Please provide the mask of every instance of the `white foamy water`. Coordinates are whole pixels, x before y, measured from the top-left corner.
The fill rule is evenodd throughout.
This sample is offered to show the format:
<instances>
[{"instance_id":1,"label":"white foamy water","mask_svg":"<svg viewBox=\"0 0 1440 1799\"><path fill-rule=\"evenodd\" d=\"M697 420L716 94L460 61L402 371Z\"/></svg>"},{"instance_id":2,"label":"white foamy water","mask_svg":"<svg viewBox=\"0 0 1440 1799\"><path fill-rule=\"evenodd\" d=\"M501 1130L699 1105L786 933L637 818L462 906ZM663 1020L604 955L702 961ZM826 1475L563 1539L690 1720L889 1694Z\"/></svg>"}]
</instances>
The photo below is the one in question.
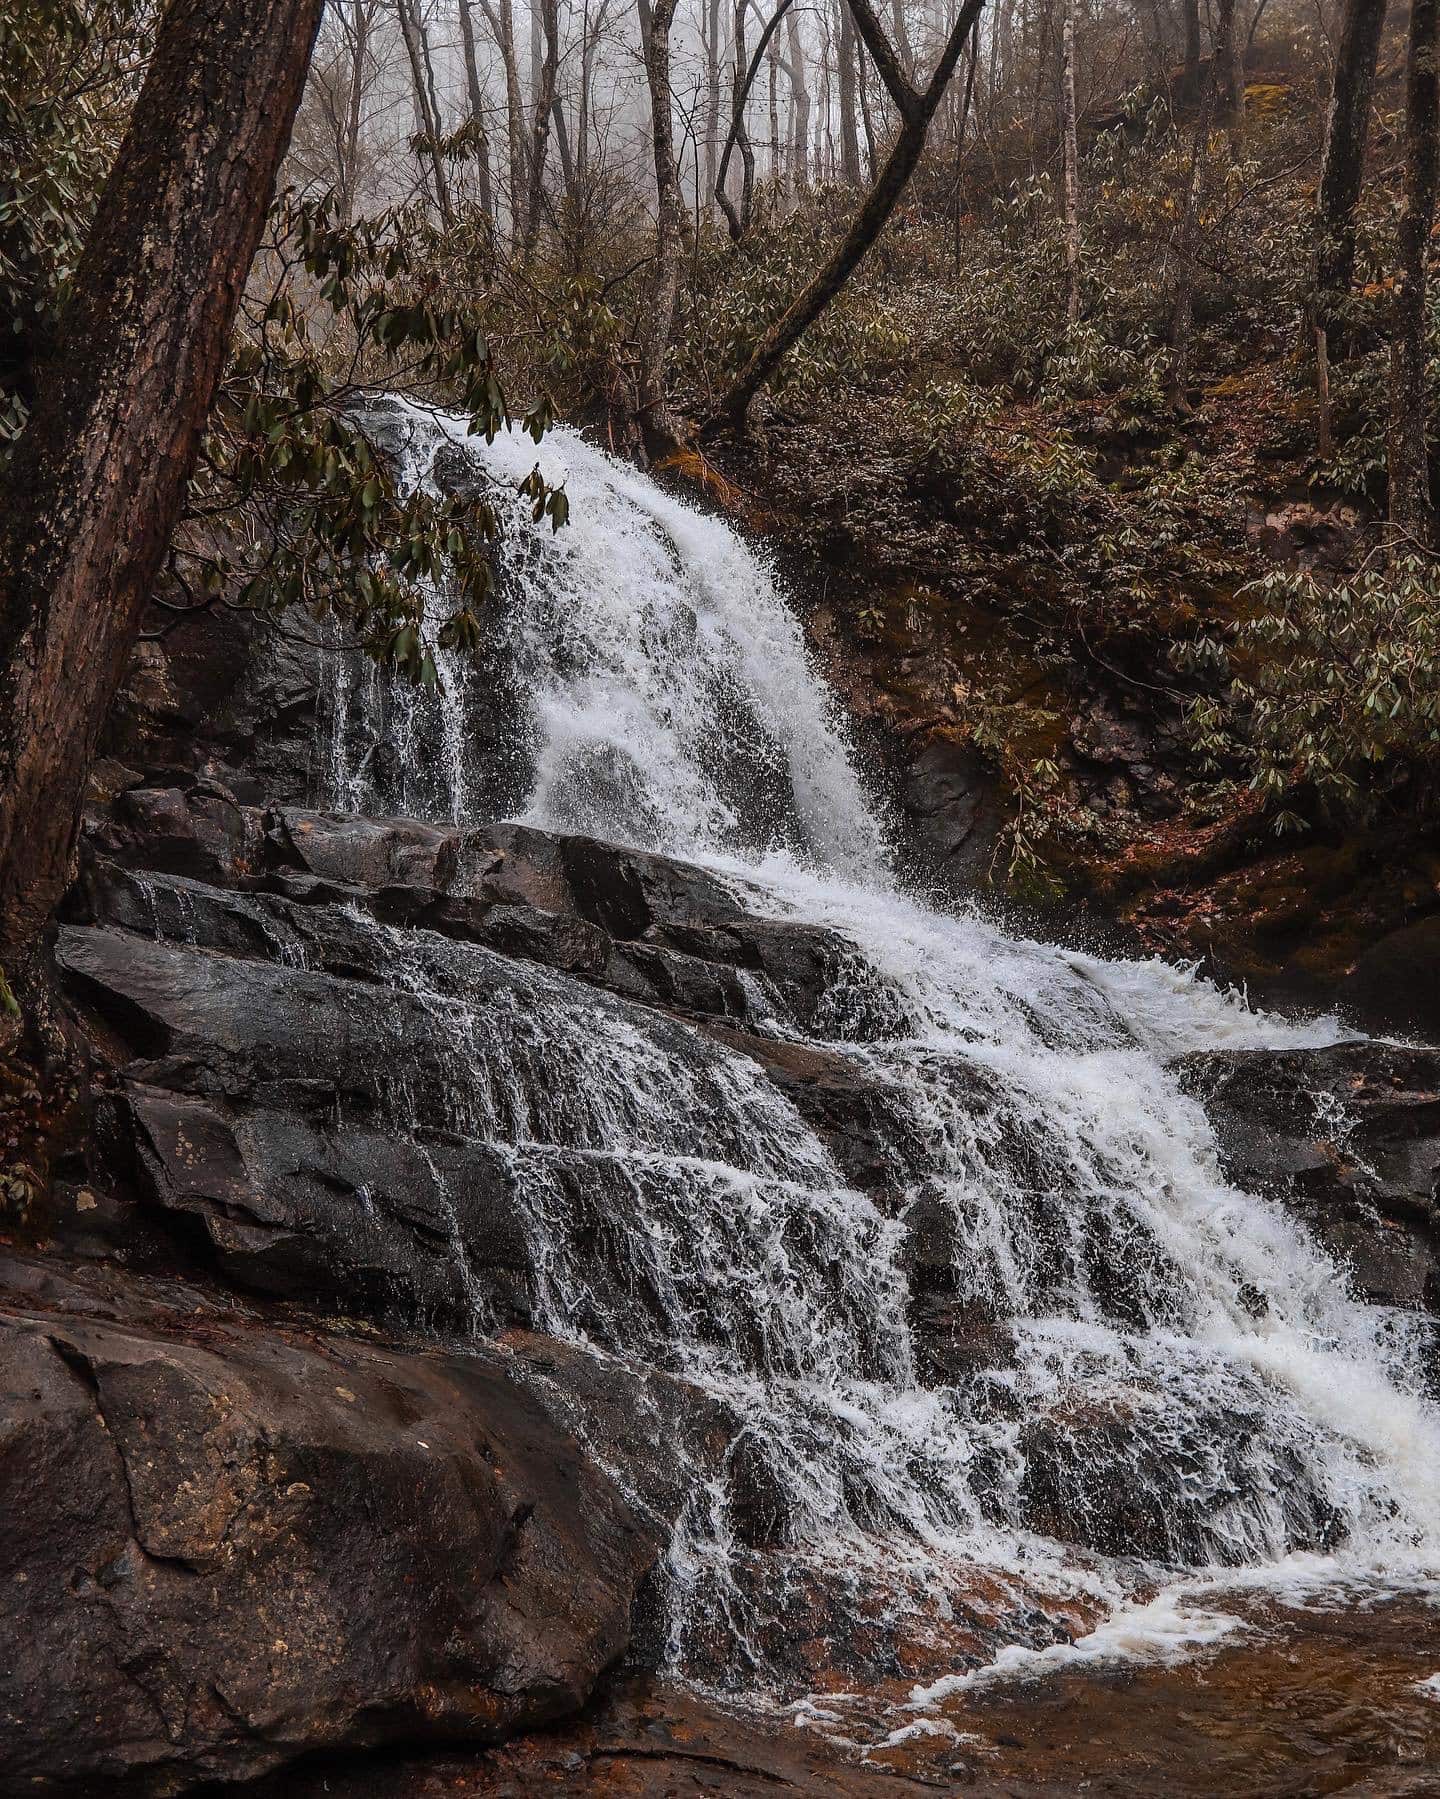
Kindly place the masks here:
<instances>
[{"instance_id":1,"label":"white foamy water","mask_svg":"<svg viewBox=\"0 0 1440 1799\"><path fill-rule=\"evenodd\" d=\"M896 1119L885 1194L853 1191L820 1140L753 1064L678 1024L655 1025L556 976L519 977L508 1010L493 992L498 958L450 944L411 954L407 984L456 1021L455 1129L502 1147L522 1191L542 1322L554 1333L647 1363L713 1400L731 1446L695 1485L669 1552L670 1652L677 1667L778 1684L774 1646L795 1592L820 1586L856 1611L886 1593L893 1619L952 1621L982 1572L993 1616L1024 1618L993 1668L1009 1673L1116 1654L1170 1654L1240 1627L1202 1601L1216 1580L1397 1581L1440 1572L1440 1421L1428 1396L1417 1321L1353 1299L1343 1272L1286 1210L1225 1181L1206 1113L1168 1064L1186 1052L1335 1042L1333 1021L1287 1024L1160 962L1110 961L1014 937L979 916L942 915L903 893L836 716L772 570L738 535L564 429L547 436L537 461L568 492L571 524L553 535L512 491L538 454L519 434L467 442L463 421L403 408L410 478L426 480L437 451L455 446L495 483L507 544L496 640L513 704L515 816L539 826L655 848L708 866L757 914L826 928L849 949L820 1018L800 1023L769 993L770 1030L823 1042L886 1090ZM487 779L471 739L474 678L447 661L443 698L390 700L407 752L429 731L431 815L471 817ZM375 806L375 749L338 730L327 745L335 802ZM973 1349L938 1367L912 1302L914 1242L929 1249L923 1297ZM1035 1622L1038 1594L1099 1621L1053 1644ZM766 1495L764 1550L786 1559L788 1594L757 1574L755 1492ZM920 1708L975 1677L966 1667L916 1692Z\"/></svg>"}]
</instances>

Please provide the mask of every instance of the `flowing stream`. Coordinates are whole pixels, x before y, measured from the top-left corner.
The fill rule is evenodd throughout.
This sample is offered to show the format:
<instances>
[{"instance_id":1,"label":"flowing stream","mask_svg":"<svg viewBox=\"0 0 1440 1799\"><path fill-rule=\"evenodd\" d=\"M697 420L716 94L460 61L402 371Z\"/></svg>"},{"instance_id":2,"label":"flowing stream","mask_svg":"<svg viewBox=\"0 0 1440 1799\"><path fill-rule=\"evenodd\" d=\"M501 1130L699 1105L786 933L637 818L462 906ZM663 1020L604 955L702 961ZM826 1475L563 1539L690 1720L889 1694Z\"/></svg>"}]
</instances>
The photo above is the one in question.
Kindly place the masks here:
<instances>
[{"instance_id":1,"label":"flowing stream","mask_svg":"<svg viewBox=\"0 0 1440 1799\"><path fill-rule=\"evenodd\" d=\"M1168 1066L1189 1050L1328 1043L1333 1023L1286 1024L1160 962L1114 962L1010 936L980 916L939 913L907 893L891 867L885 830L773 572L737 534L562 427L546 437L537 461L570 496L568 528L536 527L514 486L538 458L525 436L467 440L463 421L399 403L381 419L411 481L431 480L442 457L491 483L505 533L495 641L480 674L446 661L440 694L396 690L339 656L320 760L329 804L467 820L496 815L661 851L718 872L758 915L825 926L854 948L820 1018L799 1023L770 995L765 1030L837 1050L894 1095L898 1119L885 1204L846 1185L825 1146L754 1064L667 1020L642 1033L623 1009L541 973L506 1006L465 997L487 952L437 943L400 959L400 980L454 1016L457 1127L495 1144L521 1174L543 1328L689 1384L732 1421L724 1468L696 1484L669 1551L666 1624L673 1666L712 1681L785 1688L777 1646L824 1593L831 1615L888 1612L937 1644L983 1593L1011 1667L1033 1658L1167 1652L1233 1628L1205 1597L1238 1582L1323 1594L1427 1579L1440 1570L1440 1434L1414 1320L1352 1299L1342 1272L1281 1207L1225 1183L1208 1119ZM907 1303L906 1243L919 1222L950 1250L945 1304L974 1325L982 1351L951 1370L928 1367ZM754 1532L735 1517L735 1458L769 1501L784 1579L757 1576ZM916 1707L975 1677L967 1669L921 1686Z\"/></svg>"}]
</instances>

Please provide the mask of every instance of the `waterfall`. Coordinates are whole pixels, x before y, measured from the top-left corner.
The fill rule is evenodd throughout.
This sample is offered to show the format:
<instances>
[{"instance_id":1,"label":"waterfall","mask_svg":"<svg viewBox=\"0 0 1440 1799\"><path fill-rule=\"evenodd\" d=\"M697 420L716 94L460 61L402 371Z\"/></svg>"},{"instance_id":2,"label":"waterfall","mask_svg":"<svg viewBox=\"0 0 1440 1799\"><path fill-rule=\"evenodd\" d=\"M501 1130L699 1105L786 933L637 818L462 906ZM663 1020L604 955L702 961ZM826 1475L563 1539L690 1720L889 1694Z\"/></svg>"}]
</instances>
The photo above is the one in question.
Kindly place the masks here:
<instances>
[{"instance_id":1,"label":"waterfall","mask_svg":"<svg viewBox=\"0 0 1440 1799\"><path fill-rule=\"evenodd\" d=\"M940 914L907 894L891 872L886 835L772 568L734 532L562 427L537 450L519 433L470 440L463 421L397 401L386 416L409 480L437 480L455 458L487 486L502 519L504 572L484 678L444 657L440 695L353 689L340 656L321 760L332 805L474 819L497 794L521 822L661 850L718 872L754 914L827 926L854 948L853 972L803 1026L770 993L764 1029L838 1053L896 1097L891 1205L848 1187L827 1148L753 1063L676 1021L640 1029L626 1007L540 971L511 974L511 999L497 1004L492 952L411 934L395 977L448 1021L455 1049L454 1129L497 1145L516 1173L544 1329L604 1356L621 1355L713 1402L729 1436L720 1471L696 1482L670 1547L666 1596L670 1657L682 1673L727 1682L781 1685L776 1644L817 1608L906 1620L938 1641L966 1604L1033 1651L1109 1615L1154 1616L1166 1640L1224 1629L1195 1597L1227 1580L1418 1578L1440 1572L1440 1431L1415 1320L1353 1299L1342 1271L1286 1210L1223 1179L1209 1121L1168 1065L1189 1050L1334 1042L1334 1022L1284 1023L1160 962L1110 961L1010 936L980 916ZM906 1302L905 1244L919 1224L949 1249L944 1301L974 1325L985 1352L942 1372L924 1369ZM536 526L515 485L535 462L570 495L569 527ZM766 1570L736 1512L736 1483L769 1495ZM1184 1629L1155 1591L1186 1597Z\"/></svg>"}]
</instances>

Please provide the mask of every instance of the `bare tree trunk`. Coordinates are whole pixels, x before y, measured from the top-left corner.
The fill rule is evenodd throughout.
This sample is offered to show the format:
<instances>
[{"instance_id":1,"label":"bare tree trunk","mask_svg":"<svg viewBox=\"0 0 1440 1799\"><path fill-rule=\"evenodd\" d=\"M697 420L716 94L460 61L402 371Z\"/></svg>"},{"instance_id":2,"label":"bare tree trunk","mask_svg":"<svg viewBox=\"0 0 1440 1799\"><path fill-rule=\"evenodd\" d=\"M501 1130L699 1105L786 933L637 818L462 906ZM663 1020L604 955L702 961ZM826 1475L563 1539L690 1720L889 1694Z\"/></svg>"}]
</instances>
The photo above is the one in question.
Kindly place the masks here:
<instances>
[{"instance_id":1,"label":"bare tree trunk","mask_svg":"<svg viewBox=\"0 0 1440 1799\"><path fill-rule=\"evenodd\" d=\"M532 73L534 89L523 258L527 263L532 257L539 234L544 196L544 178L550 132L555 106L555 89L558 67L558 0L532 0Z\"/></svg>"},{"instance_id":2,"label":"bare tree trunk","mask_svg":"<svg viewBox=\"0 0 1440 1799\"><path fill-rule=\"evenodd\" d=\"M1344 350L1336 335L1353 280L1356 251L1355 212L1362 184L1380 39L1386 10L1385 0L1345 0L1316 206L1314 295L1311 311L1315 330L1325 333L1329 355Z\"/></svg>"},{"instance_id":3,"label":"bare tree trunk","mask_svg":"<svg viewBox=\"0 0 1440 1799\"><path fill-rule=\"evenodd\" d=\"M877 177L840 244L754 350L749 362L722 399L709 427L743 425L753 401L787 354L835 297L876 240L903 193L924 148L929 126L948 86L969 32L973 29L986 0L964 0L927 88L918 91L906 76L868 0L849 0L857 28L900 115L900 130Z\"/></svg>"},{"instance_id":4,"label":"bare tree trunk","mask_svg":"<svg viewBox=\"0 0 1440 1799\"><path fill-rule=\"evenodd\" d=\"M1399 226L1399 277L1395 296L1391 364L1391 422L1389 452L1389 518L1394 535L1428 546L1434 522L1430 493L1424 344L1428 245L1435 209L1440 162L1440 32L1440 0L1412 0L1406 66L1405 171L1404 201Z\"/></svg>"},{"instance_id":5,"label":"bare tree trunk","mask_svg":"<svg viewBox=\"0 0 1440 1799\"><path fill-rule=\"evenodd\" d=\"M808 190L809 156L810 95L806 82L805 58L794 10L787 12L788 63L791 85L792 111L792 134L790 154L791 183L793 192L799 196Z\"/></svg>"},{"instance_id":6,"label":"bare tree trunk","mask_svg":"<svg viewBox=\"0 0 1440 1799\"><path fill-rule=\"evenodd\" d=\"M148 73L98 207L63 316L50 370L6 472L7 504L0 511L0 954L10 975L23 981L37 969L39 938L70 877L81 805L98 737L137 637L143 605L160 573L225 357L238 304L298 106L322 0L173 0L160 19Z\"/></svg>"},{"instance_id":7,"label":"bare tree trunk","mask_svg":"<svg viewBox=\"0 0 1440 1799\"><path fill-rule=\"evenodd\" d=\"M846 0L837 0L839 8L838 68L841 174L846 185L858 187L862 181L857 112L858 63L856 38L853 21Z\"/></svg>"},{"instance_id":8,"label":"bare tree trunk","mask_svg":"<svg viewBox=\"0 0 1440 1799\"><path fill-rule=\"evenodd\" d=\"M1199 0L1182 0L1184 27L1184 57L1183 90L1187 99L1193 99L1198 93L1201 43Z\"/></svg>"},{"instance_id":9,"label":"bare tree trunk","mask_svg":"<svg viewBox=\"0 0 1440 1799\"><path fill-rule=\"evenodd\" d=\"M511 244L521 244L528 230L525 205L527 189L524 110L515 38L512 0L479 0L501 57L506 89L507 155Z\"/></svg>"},{"instance_id":10,"label":"bare tree trunk","mask_svg":"<svg viewBox=\"0 0 1440 1799\"><path fill-rule=\"evenodd\" d=\"M1170 396L1172 405L1183 409L1189 374L1189 358L1192 327L1196 257L1203 165L1212 121L1215 87L1214 63L1204 83L1195 127L1180 226L1178 269L1170 329L1171 349Z\"/></svg>"},{"instance_id":11,"label":"bare tree trunk","mask_svg":"<svg viewBox=\"0 0 1440 1799\"><path fill-rule=\"evenodd\" d=\"M665 381L665 366L671 340L678 297L682 243L679 177L675 153L670 72L670 35L678 0L653 0L643 48L651 104L653 149L656 184L656 251L649 310L641 343L638 394L641 427L649 443L678 439L678 428L669 407Z\"/></svg>"},{"instance_id":12,"label":"bare tree trunk","mask_svg":"<svg viewBox=\"0 0 1440 1799\"><path fill-rule=\"evenodd\" d=\"M410 65L417 118L422 126L421 134L425 140L425 154L430 166L433 189L442 223L448 229L454 226L454 216L444 166L439 147L440 125L433 87L429 79L418 20L411 9L410 0L396 0L397 13Z\"/></svg>"},{"instance_id":13,"label":"bare tree trunk","mask_svg":"<svg viewBox=\"0 0 1440 1799\"><path fill-rule=\"evenodd\" d=\"M1243 79L1237 57L1235 26L1235 0L1216 0L1213 40L1213 54L1215 66L1215 82L1219 120L1229 139L1233 150L1238 150L1243 128Z\"/></svg>"},{"instance_id":14,"label":"bare tree trunk","mask_svg":"<svg viewBox=\"0 0 1440 1799\"><path fill-rule=\"evenodd\" d=\"M1062 125L1066 298L1066 322L1072 327L1078 322L1081 310L1078 139L1075 75L1075 0L1064 0L1062 51Z\"/></svg>"},{"instance_id":15,"label":"bare tree trunk","mask_svg":"<svg viewBox=\"0 0 1440 1799\"><path fill-rule=\"evenodd\" d=\"M346 224L353 220L358 182L360 122L365 89L365 75L369 46L371 0L354 0L352 20L352 46L353 58L346 110L344 147L341 159L340 212Z\"/></svg>"},{"instance_id":16,"label":"bare tree trunk","mask_svg":"<svg viewBox=\"0 0 1440 1799\"><path fill-rule=\"evenodd\" d=\"M476 42L470 0L457 0L471 118L476 136L476 151L480 206L489 232L493 235L495 218L489 140L485 120L485 100L480 78Z\"/></svg>"},{"instance_id":17,"label":"bare tree trunk","mask_svg":"<svg viewBox=\"0 0 1440 1799\"><path fill-rule=\"evenodd\" d=\"M721 13L720 0L707 0L705 48L706 64L706 105L704 129L704 189L707 212L713 212L719 150L721 39Z\"/></svg>"},{"instance_id":18,"label":"bare tree trunk","mask_svg":"<svg viewBox=\"0 0 1440 1799\"><path fill-rule=\"evenodd\" d=\"M778 190L783 179L779 152L780 148L778 92L779 53L777 45L772 45L769 56L768 77L769 155L769 177L772 187Z\"/></svg>"},{"instance_id":19,"label":"bare tree trunk","mask_svg":"<svg viewBox=\"0 0 1440 1799\"><path fill-rule=\"evenodd\" d=\"M746 61L744 17L750 0L737 0L735 15L735 57L730 126L722 152L716 179L716 195L726 215L732 239L738 242L749 227L753 198L754 156L745 122L749 95L761 62L793 0L778 0L775 11L763 30L752 55ZM729 198L726 185L730 155L734 147L740 147L745 174L741 206L738 213ZM772 62L771 100L773 109L775 102L774 71Z\"/></svg>"}]
</instances>

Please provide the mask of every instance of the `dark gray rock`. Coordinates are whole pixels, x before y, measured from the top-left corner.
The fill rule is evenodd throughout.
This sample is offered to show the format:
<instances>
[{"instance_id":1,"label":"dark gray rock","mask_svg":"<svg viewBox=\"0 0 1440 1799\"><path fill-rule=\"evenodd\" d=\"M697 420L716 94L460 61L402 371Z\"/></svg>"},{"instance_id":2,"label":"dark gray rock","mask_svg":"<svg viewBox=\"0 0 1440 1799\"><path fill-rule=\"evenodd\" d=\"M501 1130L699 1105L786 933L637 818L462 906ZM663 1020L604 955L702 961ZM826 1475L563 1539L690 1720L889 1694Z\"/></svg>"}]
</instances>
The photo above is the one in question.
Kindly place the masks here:
<instances>
[{"instance_id":1,"label":"dark gray rock","mask_svg":"<svg viewBox=\"0 0 1440 1799\"><path fill-rule=\"evenodd\" d=\"M121 1777L138 1776L146 1790L169 1793L202 1778L246 1779L306 1751L420 1741L491 1740L574 1711L626 1645L634 1597L657 1552L657 1534L549 1416L503 1355L377 1345L263 1321L189 1297L185 1306L110 1268L87 1287L68 1275L12 1262L0 1267L0 1504L0 1601L9 1651L0 1674L0 1783L12 1792L108 1791Z\"/></svg>"},{"instance_id":2,"label":"dark gray rock","mask_svg":"<svg viewBox=\"0 0 1440 1799\"><path fill-rule=\"evenodd\" d=\"M1180 1064L1186 1086L1203 1098L1215 1123L1226 1171L1238 1184L1270 1190L1290 1204L1352 1272L1357 1291L1368 1300L1440 1311L1440 1051L1405 1048L1369 1040L1312 1050L1223 1052L1190 1056Z\"/></svg>"}]
</instances>

